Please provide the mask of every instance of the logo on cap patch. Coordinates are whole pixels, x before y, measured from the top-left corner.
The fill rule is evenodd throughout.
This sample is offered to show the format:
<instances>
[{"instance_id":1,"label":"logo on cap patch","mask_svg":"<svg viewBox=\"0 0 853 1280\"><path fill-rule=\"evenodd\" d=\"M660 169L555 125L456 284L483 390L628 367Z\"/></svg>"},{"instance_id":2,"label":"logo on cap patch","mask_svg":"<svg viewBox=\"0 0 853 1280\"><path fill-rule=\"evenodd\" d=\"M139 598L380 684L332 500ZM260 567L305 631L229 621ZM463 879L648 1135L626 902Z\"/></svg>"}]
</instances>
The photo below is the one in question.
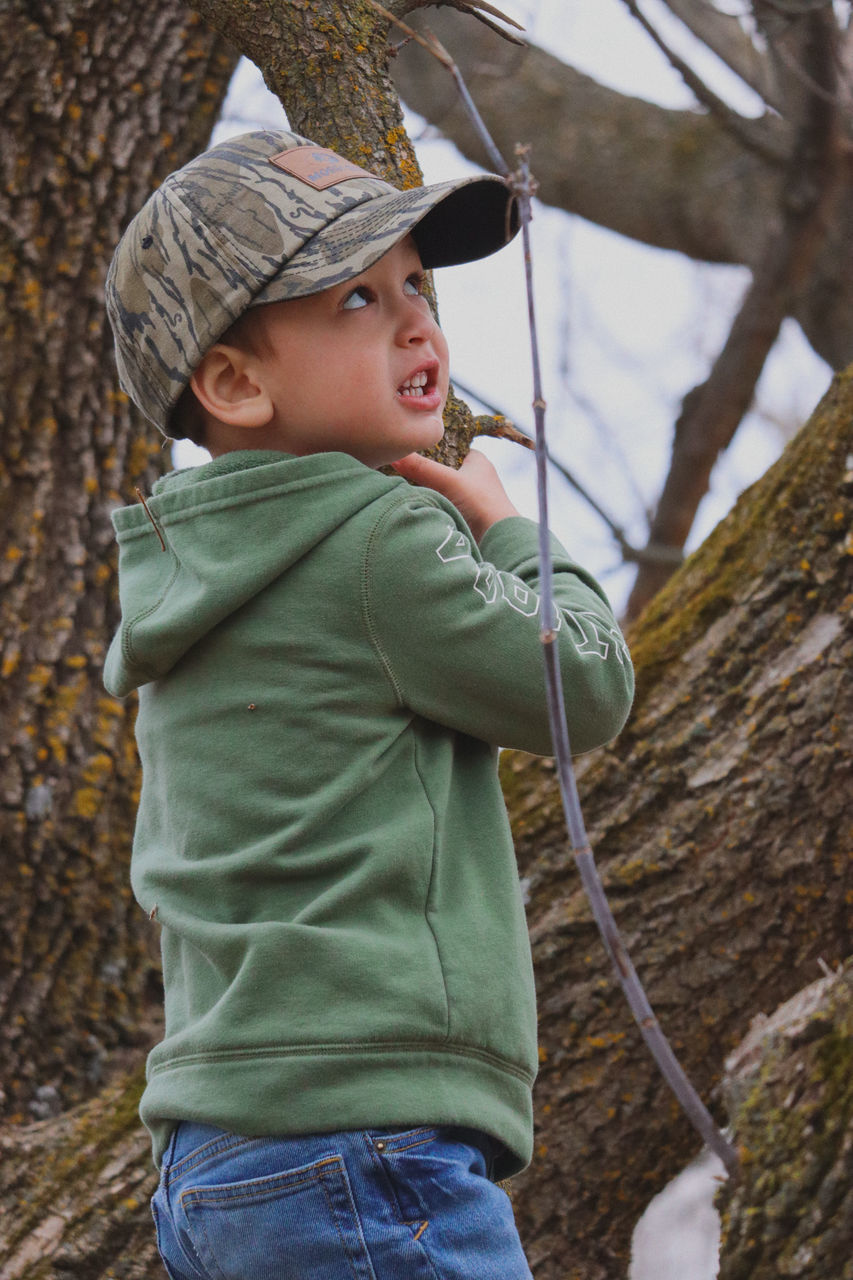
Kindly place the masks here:
<instances>
[{"instance_id":1,"label":"logo on cap patch","mask_svg":"<svg viewBox=\"0 0 853 1280\"><path fill-rule=\"evenodd\" d=\"M304 182L317 190L323 190L338 183L356 178L376 178L373 174L341 157L329 149L306 146L299 146L290 148L270 157L270 162L278 168Z\"/></svg>"}]
</instances>

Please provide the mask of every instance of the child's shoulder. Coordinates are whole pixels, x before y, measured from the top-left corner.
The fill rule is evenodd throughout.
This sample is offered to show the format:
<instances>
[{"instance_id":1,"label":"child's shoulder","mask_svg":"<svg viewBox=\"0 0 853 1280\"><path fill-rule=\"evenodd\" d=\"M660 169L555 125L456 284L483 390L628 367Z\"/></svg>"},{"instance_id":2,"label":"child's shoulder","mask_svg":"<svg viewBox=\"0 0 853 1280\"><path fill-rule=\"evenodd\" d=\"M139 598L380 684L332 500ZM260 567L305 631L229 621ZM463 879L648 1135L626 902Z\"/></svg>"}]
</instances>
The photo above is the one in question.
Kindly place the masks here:
<instances>
[{"instance_id":1,"label":"child's shoulder","mask_svg":"<svg viewBox=\"0 0 853 1280\"><path fill-rule=\"evenodd\" d=\"M474 547L476 542L461 513L447 498L433 490L414 486L399 479L376 505L374 517L374 539L379 537L413 547L424 542L431 542L439 532L445 537L449 529L454 529Z\"/></svg>"}]
</instances>

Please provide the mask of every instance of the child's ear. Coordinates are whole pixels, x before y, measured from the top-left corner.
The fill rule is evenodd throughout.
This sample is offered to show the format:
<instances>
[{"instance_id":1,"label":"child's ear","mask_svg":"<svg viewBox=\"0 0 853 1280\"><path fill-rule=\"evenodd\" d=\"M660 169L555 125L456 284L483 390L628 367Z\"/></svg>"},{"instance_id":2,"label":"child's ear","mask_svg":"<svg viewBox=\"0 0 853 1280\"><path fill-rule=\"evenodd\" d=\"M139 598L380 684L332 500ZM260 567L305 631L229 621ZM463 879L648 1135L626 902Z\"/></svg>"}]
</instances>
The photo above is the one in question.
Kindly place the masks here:
<instances>
[{"instance_id":1,"label":"child's ear","mask_svg":"<svg viewBox=\"0 0 853 1280\"><path fill-rule=\"evenodd\" d=\"M218 342L208 351L192 376L190 384L197 398L205 410L216 419L230 425L249 428L266 426L273 415L273 402L263 383L252 357L240 348Z\"/></svg>"}]
</instances>

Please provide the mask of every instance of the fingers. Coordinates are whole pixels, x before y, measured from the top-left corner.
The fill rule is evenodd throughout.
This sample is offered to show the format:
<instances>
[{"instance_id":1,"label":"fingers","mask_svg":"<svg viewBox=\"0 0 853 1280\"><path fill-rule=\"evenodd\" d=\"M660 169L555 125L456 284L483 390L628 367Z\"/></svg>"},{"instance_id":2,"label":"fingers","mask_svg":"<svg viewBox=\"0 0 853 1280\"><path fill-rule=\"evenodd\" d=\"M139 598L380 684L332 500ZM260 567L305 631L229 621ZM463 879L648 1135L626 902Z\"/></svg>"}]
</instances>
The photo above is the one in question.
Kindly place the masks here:
<instances>
[{"instance_id":1,"label":"fingers","mask_svg":"<svg viewBox=\"0 0 853 1280\"><path fill-rule=\"evenodd\" d=\"M404 478L415 484L431 488L452 499L453 493L458 491L458 474L454 469L422 456L415 452L392 464L395 471Z\"/></svg>"},{"instance_id":2,"label":"fingers","mask_svg":"<svg viewBox=\"0 0 853 1280\"><path fill-rule=\"evenodd\" d=\"M482 452L472 449L466 456L458 470L415 453L410 454L391 464L397 473L414 483L433 488L449 496L452 491L459 491L468 487L472 480L480 480L497 476L496 470Z\"/></svg>"},{"instance_id":3,"label":"fingers","mask_svg":"<svg viewBox=\"0 0 853 1280\"><path fill-rule=\"evenodd\" d=\"M453 503L467 522L478 542L486 530L499 520L518 513L506 494L495 467L479 450L470 450L458 471L417 454L410 454L392 465L396 472L412 483L433 489Z\"/></svg>"}]
</instances>

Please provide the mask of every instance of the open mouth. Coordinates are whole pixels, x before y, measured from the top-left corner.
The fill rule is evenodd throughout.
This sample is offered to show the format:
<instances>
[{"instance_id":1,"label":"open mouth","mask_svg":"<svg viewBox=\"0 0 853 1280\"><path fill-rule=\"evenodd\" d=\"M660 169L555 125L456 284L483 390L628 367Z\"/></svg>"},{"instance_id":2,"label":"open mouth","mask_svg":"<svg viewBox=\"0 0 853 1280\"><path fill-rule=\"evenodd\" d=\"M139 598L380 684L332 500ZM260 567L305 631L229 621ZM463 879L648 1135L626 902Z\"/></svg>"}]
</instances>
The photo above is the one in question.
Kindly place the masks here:
<instances>
[{"instance_id":1,"label":"open mouth","mask_svg":"<svg viewBox=\"0 0 853 1280\"><path fill-rule=\"evenodd\" d=\"M397 392L404 397L418 399L429 395L435 391L437 382L437 365L428 365L414 372L398 387Z\"/></svg>"}]
</instances>

